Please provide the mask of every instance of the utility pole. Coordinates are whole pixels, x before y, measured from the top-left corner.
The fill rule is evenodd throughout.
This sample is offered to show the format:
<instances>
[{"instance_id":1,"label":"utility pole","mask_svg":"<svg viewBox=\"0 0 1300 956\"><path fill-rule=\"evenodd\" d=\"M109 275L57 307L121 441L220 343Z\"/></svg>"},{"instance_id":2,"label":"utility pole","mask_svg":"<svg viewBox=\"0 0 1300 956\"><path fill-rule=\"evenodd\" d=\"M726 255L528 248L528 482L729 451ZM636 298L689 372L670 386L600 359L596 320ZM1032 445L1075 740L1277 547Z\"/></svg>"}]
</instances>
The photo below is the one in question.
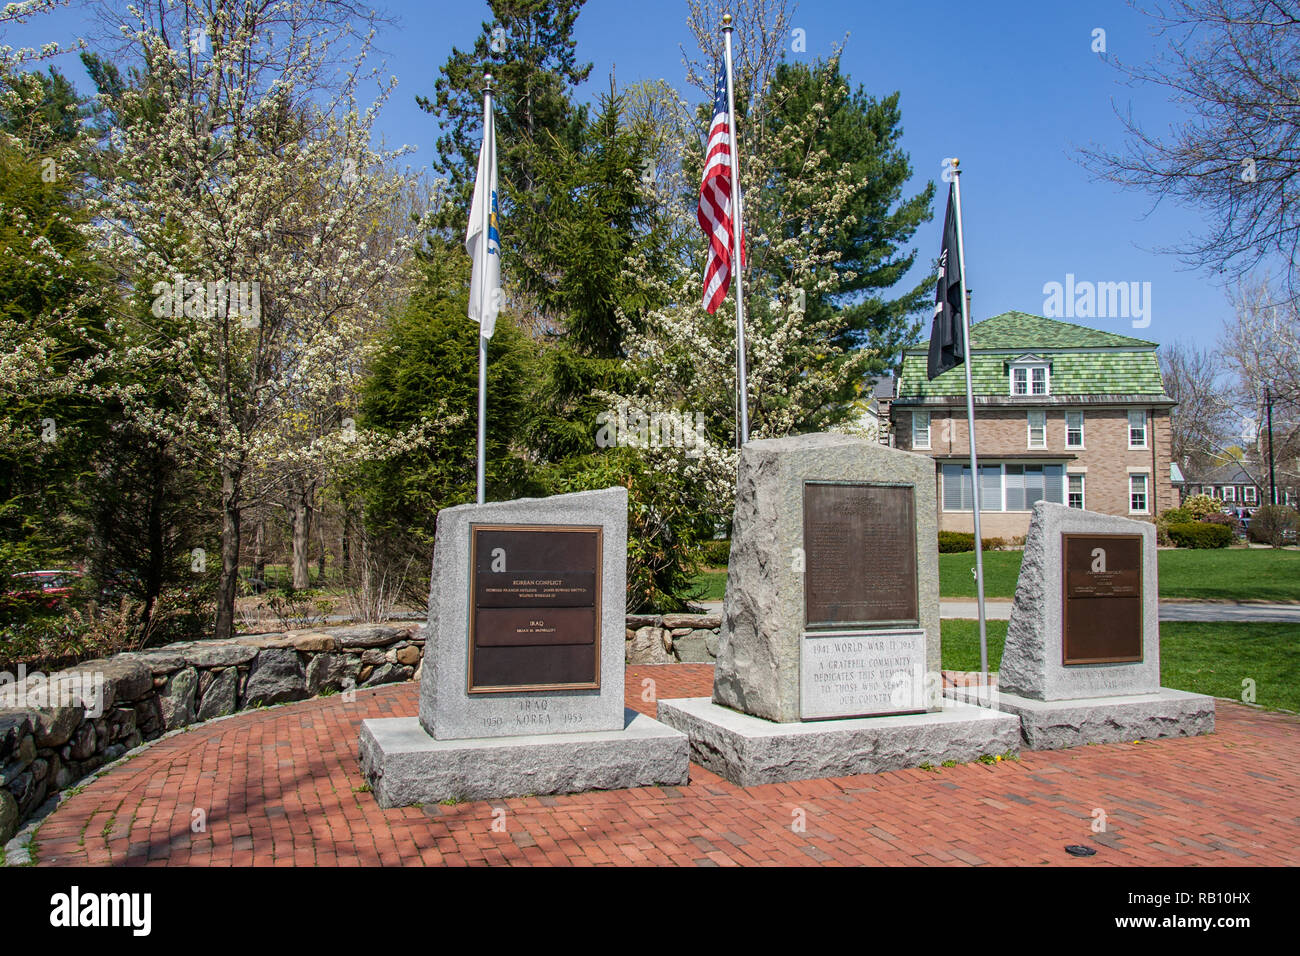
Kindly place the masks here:
<instances>
[{"instance_id":1,"label":"utility pole","mask_svg":"<svg viewBox=\"0 0 1300 956\"><path fill-rule=\"evenodd\" d=\"M1273 443L1273 427L1272 420L1273 402L1270 389L1266 387L1266 404L1270 487L1270 504L1277 505L1277 500L1275 474L1275 465Z\"/></svg>"}]
</instances>

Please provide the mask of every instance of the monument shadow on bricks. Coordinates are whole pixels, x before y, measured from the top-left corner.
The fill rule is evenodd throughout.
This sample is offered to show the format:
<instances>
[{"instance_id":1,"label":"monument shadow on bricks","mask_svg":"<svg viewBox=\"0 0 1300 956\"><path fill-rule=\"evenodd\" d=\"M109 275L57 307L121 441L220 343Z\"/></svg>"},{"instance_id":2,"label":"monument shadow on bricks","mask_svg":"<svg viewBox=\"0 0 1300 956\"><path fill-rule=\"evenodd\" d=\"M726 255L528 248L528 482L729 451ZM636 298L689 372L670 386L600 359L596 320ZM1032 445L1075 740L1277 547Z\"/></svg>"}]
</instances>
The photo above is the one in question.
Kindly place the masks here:
<instances>
[{"instance_id":1,"label":"monument shadow on bricks","mask_svg":"<svg viewBox=\"0 0 1300 956\"><path fill-rule=\"evenodd\" d=\"M723 621L712 697L659 701L658 718L690 735L693 760L733 782L747 785L872 772L1017 751L1019 724L1012 716L944 699L941 692L936 487L933 459L847 435L814 434L748 442L741 452Z\"/></svg>"},{"instance_id":2,"label":"monument shadow on bricks","mask_svg":"<svg viewBox=\"0 0 1300 956\"><path fill-rule=\"evenodd\" d=\"M615 489L443 509L438 517L418 718L364 720L360 746L361 767L382 807L454 799L477 799L685 783L689 774L686 736L624 706L624 618L626 598L626 489Z\"/></svg>"},{"instance_id":3,"label":"monument shadow on bricks","mask_svg":"<svg viewBox=\"0 0 1300 956\"><path fill-rule=\"evenodd\" d=\"M1031 749L1056 749L1085 744L1213 733L1215 708L1213 697L1161 687L1156 529L1151 523L1040 502L1035 505L1027 538L998 679L996 707L1020 717L1024 745Z\"/></svg>"}]
</instances>

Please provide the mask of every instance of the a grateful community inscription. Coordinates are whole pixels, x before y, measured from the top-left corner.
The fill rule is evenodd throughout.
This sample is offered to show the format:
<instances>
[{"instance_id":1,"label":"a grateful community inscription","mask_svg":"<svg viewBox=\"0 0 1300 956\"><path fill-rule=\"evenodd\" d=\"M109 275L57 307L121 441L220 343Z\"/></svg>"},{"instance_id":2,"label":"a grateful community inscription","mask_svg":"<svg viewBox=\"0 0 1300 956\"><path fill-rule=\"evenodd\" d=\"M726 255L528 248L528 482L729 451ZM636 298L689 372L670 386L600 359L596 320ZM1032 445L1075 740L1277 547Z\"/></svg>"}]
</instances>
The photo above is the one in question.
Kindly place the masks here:
<instances>
[{"instance_id":1,"label":"a grateful community inscription","mask_svg":"<svg viewBox=\"0 0 1300 956\"><path fill-rule=\"evenodd\" d=\"M817 632L804 635L801 644L801 718L805 720L840 717L881 715L923 711L925 707L925 631L919 629L837 633Z\"/></svg>"},{"instance_id":2,"label":"a grateful community inscription","mask_svg":"<svg viewBox=\"0 0 1300 956\"><path fill-rule=\"evenodd\" d=\"M812 628L868 624L916 624L918 620L916 530L913 487L865 483L805 482L803 492L805 572L805 627Z\"/></svg>"},{"instance_id":3,"label":"a grateful community inscription","mask_svg":"<svg viewBox=\"0 0 1300 956\"><path fill-rule=\"evenodd\" d=\"M592 689L600 687L599 639L602 550L602 528L516 525L473 525L470 586L473 603L470 625L468 691L473 694L531 690Z\"/></svg>"},{"instance_id":4,"label":"a grateful community inscription","mask_svg":"<svg viewBox=\"0 0 1300 956\"><path fill-rule=\"evenodd\" d=\"M807 482L803 485L805 633L801 634L800 717L805 720L923 711L922 695L926 656L925 630L896 626L918 624L917 558L913 487L896 484Z\"/></svg>"},{"instance_id":5,"label":"a grateful community inscription","mask_svg":"<svg viewBox=\"0 0 1300 956\"><path fill-rule=\"evenodd\" d=\"M1143 661L1142 539L1140 535L1082 534L1064 533L1062 537L1063 565L1063 665L1076 665Z\"/></svg>"}]
</instances>

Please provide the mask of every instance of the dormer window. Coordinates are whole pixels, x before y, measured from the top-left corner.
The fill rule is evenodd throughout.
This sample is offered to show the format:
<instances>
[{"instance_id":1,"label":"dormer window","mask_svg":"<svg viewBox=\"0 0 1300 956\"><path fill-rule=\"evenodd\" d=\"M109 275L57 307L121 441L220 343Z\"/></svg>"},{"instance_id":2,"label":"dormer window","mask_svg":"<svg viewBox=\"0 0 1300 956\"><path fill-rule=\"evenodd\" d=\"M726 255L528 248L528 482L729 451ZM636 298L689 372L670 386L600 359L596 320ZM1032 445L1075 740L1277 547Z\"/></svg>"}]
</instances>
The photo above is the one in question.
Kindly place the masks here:
<instances>
[{"instance_id":1,"label":"dormer window","mask_svg":"<svg viewBox=\"0 0 1300 956\"><path fill-rule=\"evenodd\" d=\"M1015 396L1047 396L1050 392L1050 365L1032 356L1027 356L1010 365L1010 395Z\"/></svg>"}]
</instances>

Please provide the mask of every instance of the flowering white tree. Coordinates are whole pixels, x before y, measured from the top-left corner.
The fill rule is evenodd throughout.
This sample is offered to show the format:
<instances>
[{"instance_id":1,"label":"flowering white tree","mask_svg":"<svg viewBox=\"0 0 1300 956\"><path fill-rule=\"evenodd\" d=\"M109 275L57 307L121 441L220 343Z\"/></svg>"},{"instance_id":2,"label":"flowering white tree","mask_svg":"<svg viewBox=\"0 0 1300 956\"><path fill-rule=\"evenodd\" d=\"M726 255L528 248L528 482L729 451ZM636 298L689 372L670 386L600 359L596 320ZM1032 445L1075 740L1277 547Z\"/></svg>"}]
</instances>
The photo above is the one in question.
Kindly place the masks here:
<instances>
[{"instance_id":1,"label":"flowering white tree","mask_svg":"<svg viewBox=\"0 0 1300 956\"><path fill-rule=\"evenodd\" d=\"M853 273L832 268L839 258L832 241L855 188L847 166L815 146L831 91L825 82L819 102L795 123L767 124L765 97L781 44L768 42L786 23L784 5L761 1L743 5L737 24L753 41L739 58L738 86L750 102L738 125L748 266L745 275L747 377L751 440L829 427L848 415L848 405L828 398L842 391L845 380L863 379L872 354L847 350L836 341L842 326L835 314L814 320L803 307L817 295L832 293ZM654 275L651 299L669 303L642 316L625 316L625 349L644 374L634 392L606 395L609 402L654 410L678 409L705 417L709 442L657 443L644 451L660 470L669 470L683 479L683 493L705 503L721 521L732 509L737 459L735 288L712 316L701 305L705 244L696 221L696 197L709 118L691 120L683 101L663 94L642 112L656 116L666 145L660 157L688 157L684 163L660 164L652 184L677 235L693 230L697 239L669 273ZM707 59L720 48L716 35L722 5L708 11L693 3L690 24ZM690 63L692 80L711 96L711 66ZM791 155L803 158L796 177L779 175ZM645 276L646 264L633 261L631 270Z\"/></svg>"},{"instance_id":2,"label":"flowering white tree","mask_svg":"<svg viewBox=\"0 0 1300 956\"><path fill-rule=\"evenodd\" d=\"M220 477L221 529L216 634L231 634L240 550L241 514L256 491L275 480L308 505L320 470L341 458L383 451L347 424L356 380L366 358L374 317L384 304L416 230L393 236L386 211L402 203L410 179L391 169L396 152L377 152L371 145L372 125L396 81L379 82L374 103L358 107L359 87L377 76L366 68L373 21L347 4L310 0L176 0L153 8L131 8L134 21L120 28L141 66L142 88L126 91L116 115L146 119L122 122L111 131L114 176L101 181L93 202L98 240L143 303L120 343L124 360L162 370L165 380L119 388L115 394L135 421L199 459L214 462ZM359 38L353 60L339 69L340 47ZM305 552L308 512L300 511L300 536Z\"/></svg>"},{"instance_id":3,"label":"flowering white tree","mask_svg":"<svg viewBox=\"0 0 1300 956\"><path fill-rule=\"evenodd\" d=\"M0 204L0 228L13 231L16 241L5 243L0 264L8 276L29 275L60 291L60 310L33 323L22 311L0 308L0 395L20 396L61 390L64 395L74 393L93 377L101 362L81 359L55 373L55 363L73 340L85 340L80 318L103 303L103 293L49 240L54 227L74 231L80 225L68 211L61 213L56 223L35 223L21 204ZM45 182L67 188L69 170L76 168L91 139L84 133L69 139L58 137L39 108L46 93L38 74L23 71L29 66L68 51L58 43L46 43L41 49L13 48L0 42L0 113L21 127L11 132L0 128L0 147L4 148L7 159L25 164ZM66 4L67 0L25 0L0 7L0 41L6 28ZM0 417L0 442L30 443L40 437L33 429L16 434L8 417Z\"/></svg>"}]
</instances>

